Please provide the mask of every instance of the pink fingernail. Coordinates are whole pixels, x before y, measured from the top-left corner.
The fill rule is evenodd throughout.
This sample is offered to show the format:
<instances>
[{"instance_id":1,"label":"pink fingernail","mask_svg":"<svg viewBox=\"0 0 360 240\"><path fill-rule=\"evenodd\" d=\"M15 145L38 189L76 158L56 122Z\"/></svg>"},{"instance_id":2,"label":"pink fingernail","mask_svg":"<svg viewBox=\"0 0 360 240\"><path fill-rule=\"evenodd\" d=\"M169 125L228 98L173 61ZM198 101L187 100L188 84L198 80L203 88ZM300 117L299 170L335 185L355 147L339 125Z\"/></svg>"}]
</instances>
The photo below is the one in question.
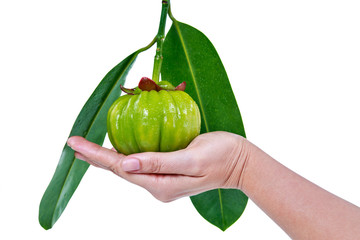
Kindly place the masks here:
<instances>
[{"instance_id":1,"label":"pink fingernail","mask_svg":"<svg viewBox=\"0 0 360 240\"><path fill-rule=\"evenodd\" d=\"M72 148L73 144L73 139L70 137L67 141L67 145Z\"/></svg>"},{"instance_id":2,"label":"pink fingernail","mask_svg":"<svg viewBox=\"0 0 360 240\"><path fill-rule=\"evenodd\" d=\"M77 148L79 148L76 143L76 139L75 139L72 137L70 137L67 141L67 145L75 151L76 151L80 150Z\"/></svg>"},{"instance_id":3,"label":"pink fingernail","mask_svg":"<svg viewBox=\"0 0 360 240\"><path fill-rule=\"evenodd\" d=\"M140 169L140 161L138 159L134 158L127 158L129 159L125 159L122 163L122 169L125 171L135 171Z\"/></svg>"},{"instance_id":4,"label":"pink fingernail","mask_svg":"<svg viewBox=\"0 0 360 240\"><path fill-rule=\"evenodd\" d=\"M82 155L76 152L75 153L74 155L76 156L74 157L80 160L85 161L85 160Z\"/></svg>"}]
</instances>

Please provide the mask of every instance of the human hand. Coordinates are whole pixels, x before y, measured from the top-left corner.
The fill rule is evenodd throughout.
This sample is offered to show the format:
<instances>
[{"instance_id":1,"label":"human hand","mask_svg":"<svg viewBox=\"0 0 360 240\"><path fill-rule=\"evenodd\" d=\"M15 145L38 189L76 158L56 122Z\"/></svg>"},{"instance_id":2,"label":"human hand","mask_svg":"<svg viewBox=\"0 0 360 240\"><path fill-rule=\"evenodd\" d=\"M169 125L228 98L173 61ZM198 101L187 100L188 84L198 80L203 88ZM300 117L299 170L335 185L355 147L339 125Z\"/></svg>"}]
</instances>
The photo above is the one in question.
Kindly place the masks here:
<instances>
[{"instance_id":1,"label":"human hand","mask_svg":"<svg viewBox=\"0 0 360 240\"><path fill-rule=\"evenodd\" d=\"M245 163L249 157L250 147L249 141L238 135L226 132L212 132L197 136L186 149L173 152L158 153L152 152L138 153L126 156L88 141L82 137L76 136L69 138L68 144L75 152L76 158L83 160L94 166L109 170L121 177L148 190L156 198L164 202L168 202L181 197L194 195L211 189L220 188L240 188L241 184L241 176Z\"/></svg>"},{"instance_id":2,"label":"human hand","mask_svg":"<svg viewBox=\"0 0 360 240\"><path fill-rule=\"evenodd\" d=\"M225 132L212 132L197 136L186 149L173 152L157 153L151 152L139 153L126 156L88 141L81 137L76 136L69 138L68 145L74 149L76 157L86 161L95 166L109 170L129 181L145 188L158 199L164 202L168 202L181 197L194 195L214 188L237 188L241 190L266 213L293 239L323 239L354 239L355 236L359 236L360 212L358 207L326 191L287 168L239 135Z\"/></svg>"}]
</instances>

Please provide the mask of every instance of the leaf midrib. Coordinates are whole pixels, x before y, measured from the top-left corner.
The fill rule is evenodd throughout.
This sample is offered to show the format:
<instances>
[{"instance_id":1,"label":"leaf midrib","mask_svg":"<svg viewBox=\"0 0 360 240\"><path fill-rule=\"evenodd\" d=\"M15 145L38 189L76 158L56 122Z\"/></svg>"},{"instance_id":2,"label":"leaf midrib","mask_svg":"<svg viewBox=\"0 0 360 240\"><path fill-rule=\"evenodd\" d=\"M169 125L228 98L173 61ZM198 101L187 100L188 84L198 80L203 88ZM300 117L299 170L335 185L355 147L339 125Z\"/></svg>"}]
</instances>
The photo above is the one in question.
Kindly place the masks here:
<instances>
[{"instance_id":1,"label":"leaf midrib","mask_svg":"<svg viewBox=\"0 0 360 240\"><path fill-rule=\"evenodd\" d=\"M188 53L187 54L188 51L185 44L179 25L179 22L177 21L173 21L174 25L178 33L178 35L180 39L181 44L184 50L185 57L188 64L192 79L193 79L195 90L199 100L199 108L202 110L200 111L203 117L206 130L206 132L209 132L209 128L207 120L205 114L202 100L201 98L199 89L196 81L195 80L195 76L190 60ZM223 206L222 202L221 189L218 189L219 200L221 217L222 217L222 222L223 226L225 226L225 222L224 215Z\"/></svg>"},{"instance_id":2,"label":"leaf midrib","mask_svg":"<svg viewBox=\"0 0 360 240\"><path fill-rule=\"evenodd\" d=\"M58 207L59 202L61 197L61 192L62 194L65 185L67 181L72 168L73 168L76 159L77 158L73 157L71 166L65 178L64 184L63 184L61 189L59 193L59 196L56 202L52 215L51 222L51 226L53 226L53 223L55 215L55 211ZM100 106L101 106L96 113L92 121L91 122L89 129L84 136L86 138L88 135L93 125L105 103L111 94L111 93L114 89L116 84L115 83L107 95L105 99L101 104ZM119 76L121 77L127 69L137 56L140 52L141 51L136 51L138 52L132 53L134 54L133 56L124 69Z\"/></svg>"},{"instance_id":3,"label":"leaf midrib","mask_svg":"<svg viewBox=\"0 0 360 240\"><path fill-rule=\"evenodd\" d=\"M188 53L187 53L188 51L185 44L180 28L177 21L174 21L174 25L178 33L182 47L183 47L186 60L189 66L189 68L194 85L196 93L198 97L199 101L199 108L202 110L200 111L203 117L206 130L206 132L209 132L209 129L207 121L204 110L202 99L200 95L199 89L195 80L195 76L190 60Z\"/></svg>"}]
</instances>

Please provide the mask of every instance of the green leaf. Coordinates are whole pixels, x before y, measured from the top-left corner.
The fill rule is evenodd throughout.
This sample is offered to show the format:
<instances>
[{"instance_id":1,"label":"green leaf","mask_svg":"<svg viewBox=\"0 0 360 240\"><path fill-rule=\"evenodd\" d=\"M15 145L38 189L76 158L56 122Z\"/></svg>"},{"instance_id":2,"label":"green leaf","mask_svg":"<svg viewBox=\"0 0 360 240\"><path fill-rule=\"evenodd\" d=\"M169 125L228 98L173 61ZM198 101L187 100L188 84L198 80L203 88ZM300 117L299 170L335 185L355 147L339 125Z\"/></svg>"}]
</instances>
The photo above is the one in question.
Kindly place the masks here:
<instances>
[{"instance_id":1,"label":"green leaf","mask_svg":"<svg viewBox=\"0 0 360 240\"><path fill-rule=\"evenodd\" d=\"M170 82L175 86L184 81L187 83L186 92L190 94L197 103L201 112L202 120L201 133L216 131L226 131L238 134L245 137L245 132L240 112L224 67L213 45L203 33L192 27L174 20L172 26L167 35L164 43L163 52L164 60L162 68L162 79ZM231 189L216 189L191 197L193 204L199 213L207 220L224 231L240 217L245 208L248 199L246 195L239 190Z\"/></svg>"},{"instance_id":2,"label":"green leaf","mask_svg":"<svg viewBox=\"0 0 360 240\"><path fill-rule=\"evenodd\" d=\"M107 74L99 84L83 107L74 124L69 136L82 136L95 143L102 145L107 131L106 126L106 120L107 112L112 103L121 95L120 84L124 84L126 76L140 51L140 50L130 55L111 70ZM65 144L58 164L52 179L47 188L42 198L39 208L39 223L45 229L51 229L63 212L89 166L89 164L75 158L73 150Z\"/></svg>"},{"instance_id":3,"label":"green leaf","mask_svg":"<svg viewBox=\"0 0 360 240\"><path fill-rule=\"evenodd\" d=\"M247 203L248 198L244 193L236 189L214 189L195 196L190 197L192 202L200 214L211 223L218 227L224 231L235 222L236 222L243 212Z\"/></svg>"}]
</instances>

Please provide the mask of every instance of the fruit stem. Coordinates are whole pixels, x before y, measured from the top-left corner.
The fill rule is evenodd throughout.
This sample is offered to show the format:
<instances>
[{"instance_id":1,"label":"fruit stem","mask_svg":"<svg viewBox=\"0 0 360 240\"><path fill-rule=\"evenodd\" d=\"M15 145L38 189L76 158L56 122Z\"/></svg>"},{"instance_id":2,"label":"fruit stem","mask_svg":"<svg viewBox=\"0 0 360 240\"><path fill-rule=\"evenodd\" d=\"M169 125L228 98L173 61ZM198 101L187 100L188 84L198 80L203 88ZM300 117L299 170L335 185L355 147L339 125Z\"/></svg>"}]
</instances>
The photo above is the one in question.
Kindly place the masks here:
<instances>
[{"instance_id":1,"label":"fruit stem","mask_svg":"<svg viewBox=\"0 0 360 240\"><path fill-rule=\"evenodd\" d=\"M156 82L154 83L159 83L159 81L161 69L163 59L162 52L163 44L165 36L165 30L166 22L169 6L169 0L162 0L162 7L158 32L156 38L157 45L156 52L154 60L154 64L153 71L152 80Z\"/></svg>"}]
</instances>

